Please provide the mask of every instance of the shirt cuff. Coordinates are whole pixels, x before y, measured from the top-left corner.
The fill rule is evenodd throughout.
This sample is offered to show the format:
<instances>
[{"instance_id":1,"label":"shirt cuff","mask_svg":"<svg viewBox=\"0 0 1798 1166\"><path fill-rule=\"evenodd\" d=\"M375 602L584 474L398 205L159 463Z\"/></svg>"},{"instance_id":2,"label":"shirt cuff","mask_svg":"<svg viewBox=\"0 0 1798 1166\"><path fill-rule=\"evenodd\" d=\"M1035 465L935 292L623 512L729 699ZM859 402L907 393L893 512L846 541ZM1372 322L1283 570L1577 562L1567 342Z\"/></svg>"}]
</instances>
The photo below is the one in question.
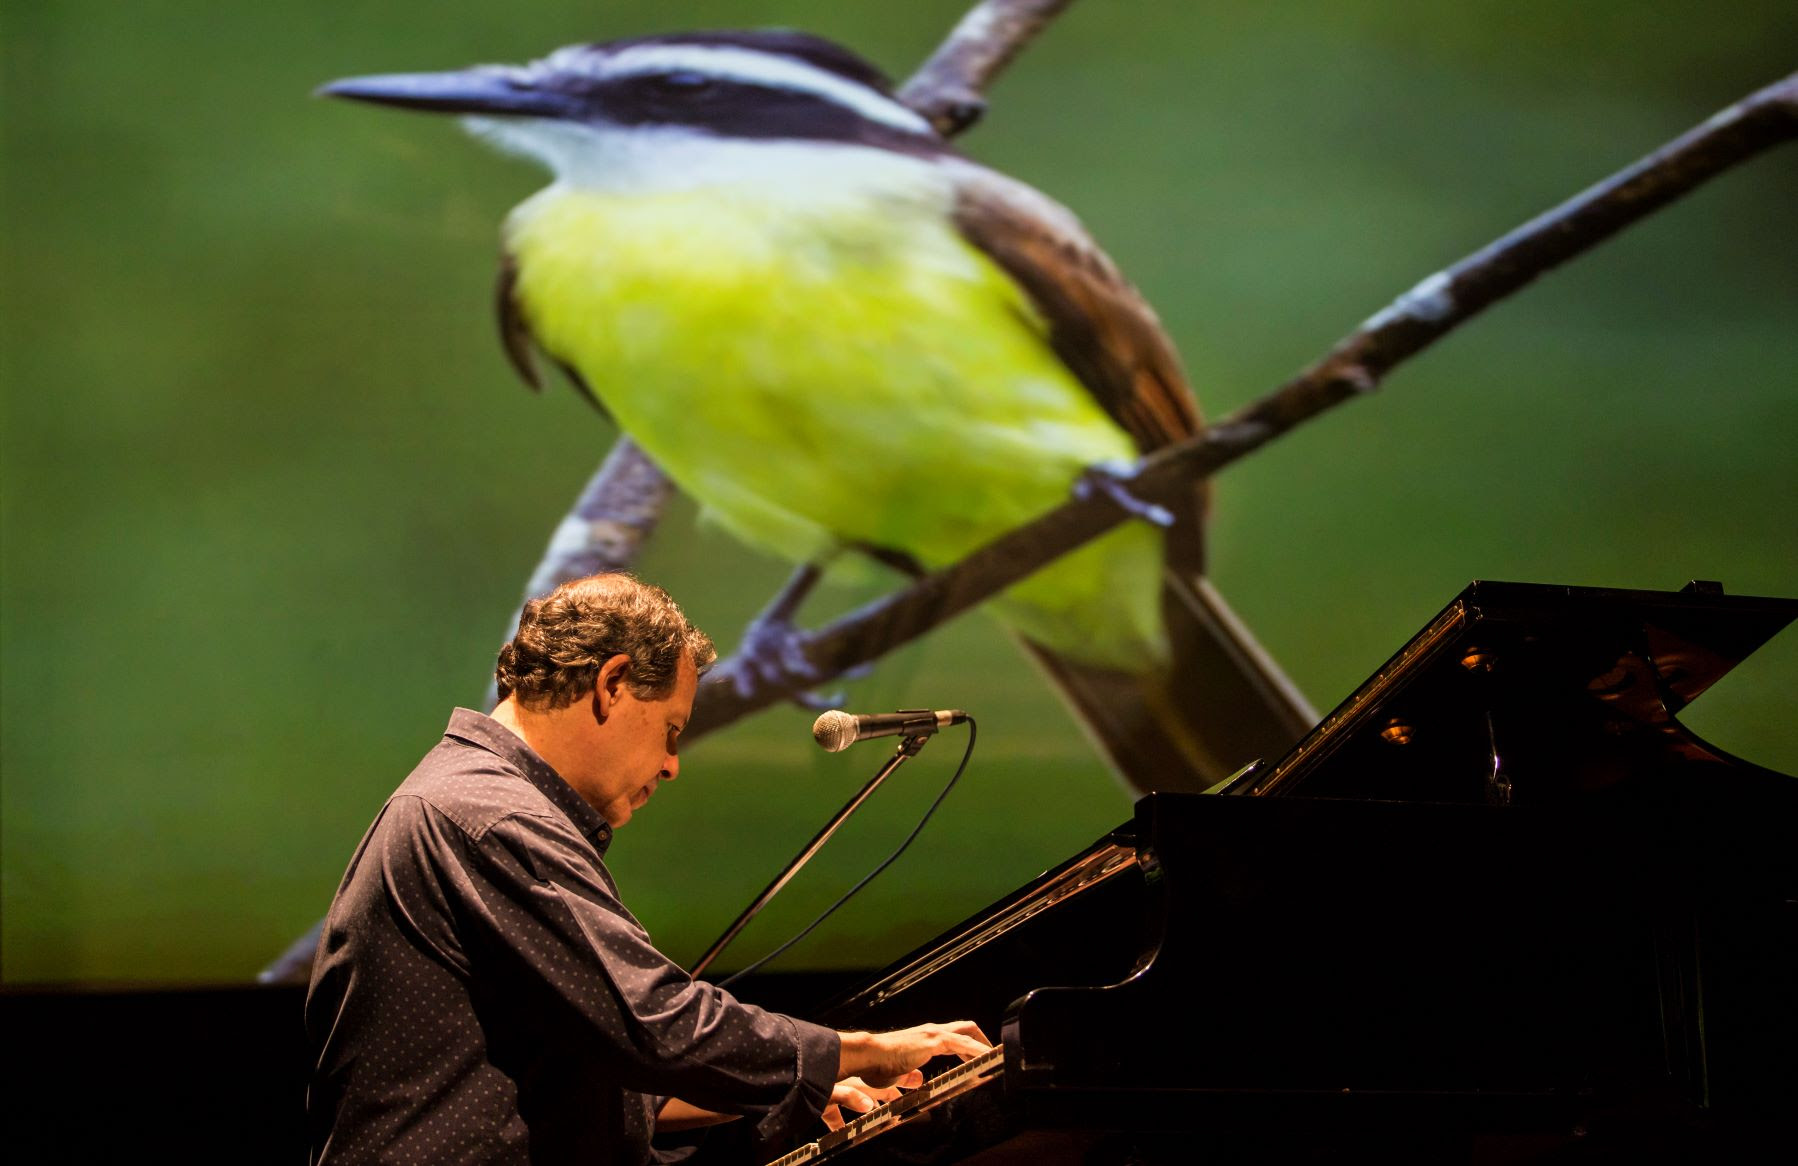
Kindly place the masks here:
<instances>
[{"instance_id":1,"label":"shirt cuff","mask_svg":"<svg viewBox=\"0 0 1798 1166\"><path fill-rule=\"evenodd\" d=\"M841 1054L841 1038L834 1030L790 1017L779 1016L792 1029L797 1060L794 1089L756 1125L756 1138L763 1146L777 1146L783 1153L798 1145L818 1121L836 1083Z\"/></svg>"}]
</instances>

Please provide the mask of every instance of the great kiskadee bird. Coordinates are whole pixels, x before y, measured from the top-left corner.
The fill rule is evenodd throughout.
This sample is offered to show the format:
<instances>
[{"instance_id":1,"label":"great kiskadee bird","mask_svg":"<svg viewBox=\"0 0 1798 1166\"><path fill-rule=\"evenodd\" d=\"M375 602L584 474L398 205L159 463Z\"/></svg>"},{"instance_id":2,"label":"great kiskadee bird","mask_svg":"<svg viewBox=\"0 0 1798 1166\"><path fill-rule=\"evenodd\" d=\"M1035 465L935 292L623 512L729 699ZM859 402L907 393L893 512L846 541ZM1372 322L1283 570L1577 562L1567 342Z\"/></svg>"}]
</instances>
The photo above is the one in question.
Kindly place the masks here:
<instances>
[{"instance_id":1,"label":"great kiskadee bird","mask_svg":"<svg viewBox=\"0 0 1798 1166\"><path fill-rule=\"evenodd\" d=\"M534 386L533 346L562 366L681 488L740 539L798 563L820 562L848 548L935 570L1060 503L1092 467L1121 464L1198 432L1202 423L1173 348L1152 311L1067 210L1030 187L968 160L893 93L877 68L839 45L795 32L748 31L653 36L562 48L529 65L340 79L325 94L464 117L474 134L547 164L556 180L507 217L499 296L502 338L514 363ZM1138 789L1202 789L1254 757L1278 757L1316 717L1204 580L1203 521L1209 492L1199 487L1163 528L1133 520L1011 587L989 605L1061 689L1112 764Z\"/></svg>"}]
</instances>

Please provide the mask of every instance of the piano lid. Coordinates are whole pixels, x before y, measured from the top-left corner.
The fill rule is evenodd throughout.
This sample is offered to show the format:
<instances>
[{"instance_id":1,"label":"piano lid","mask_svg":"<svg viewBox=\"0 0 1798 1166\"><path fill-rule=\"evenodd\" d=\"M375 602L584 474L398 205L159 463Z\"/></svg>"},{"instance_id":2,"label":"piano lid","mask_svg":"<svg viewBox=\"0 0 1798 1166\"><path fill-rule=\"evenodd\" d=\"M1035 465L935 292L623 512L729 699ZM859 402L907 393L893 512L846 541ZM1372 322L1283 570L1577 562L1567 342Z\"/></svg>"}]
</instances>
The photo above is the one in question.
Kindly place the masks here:
<instances>
[{"instance_id":1,"label":"piano lid","mask_svg":"<svg viewBox=\"0 0 1798 1166\"><path fill-rule=\"evenodd\" d=\"M1277 764L1250 770L1217 792L1508 804L1590 794L1659 764L1710 763L1740 767L1745 764L1699 739L1675 719L1679 711L1798 616L1798 600L1724 595L1718 584L1694 582L1678 593L1475 581Z\"/></svg>"}]
</instances>

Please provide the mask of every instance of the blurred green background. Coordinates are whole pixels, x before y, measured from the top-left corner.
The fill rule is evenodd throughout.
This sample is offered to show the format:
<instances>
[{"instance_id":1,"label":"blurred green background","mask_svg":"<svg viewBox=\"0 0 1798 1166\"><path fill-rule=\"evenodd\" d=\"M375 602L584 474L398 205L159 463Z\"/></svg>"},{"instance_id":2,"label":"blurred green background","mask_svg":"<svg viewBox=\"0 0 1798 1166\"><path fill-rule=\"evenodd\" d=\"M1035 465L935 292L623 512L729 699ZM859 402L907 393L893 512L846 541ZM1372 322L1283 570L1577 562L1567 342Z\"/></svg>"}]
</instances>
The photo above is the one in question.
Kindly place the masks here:
<instances>
[{"instance_id":1,"label":"blurred green background","mask_svg":"<svg viewBox=\"0 0 1798 1166\"><path fill-rule=\"evenodd\" d=\"M308 99L332 76L525 59L562 43L684 27L784 24L838 37L904 75L963 11L964 0L611 0L134 3L4 0L0 304L3 386L3 964L6 982L245 980L320 915L365 824L458 705L476 702L525 577L613 434L570 391L531 397L503 363L488 306L499 217L541 182L526 164L492 155L442 121ZM991 115L964 146L1072 205L1160 309L1211 416L1258 397L1408 285L1798 65L1798 7L1769 3L1343 2L1260 5L1082 0L996 88ZM1335 703L1472 577L1667 589L1704 576L1740 593L1798 595L1798 148L1788 147L1720 181L1499 308L1394 375L1383 393L1330 414L1220 477L1213 542L1216 582L1322 709ZM965 706L981 718L982 746L962 787L908 857L786 966L881 962L1028 878L1126 817L1129 802L994 625L973 615L889 660L848 692L849 707ZM880 750L825 757L806 740L810 713L773 711L693 747L681 779L611 852L625 895L671 955L690 960L879 760ZM884 853L948 773L960 742L948 736L906 771L733 949L738 964L774 944ZM727 646L786 572L700 528L677 507L641 565ZM1798 773L1798 645L1790 632L1697 704L1686 719L1728 750ZM813 610L822 615L866 594L837 592Z\"/></svg>"}]
</instances>

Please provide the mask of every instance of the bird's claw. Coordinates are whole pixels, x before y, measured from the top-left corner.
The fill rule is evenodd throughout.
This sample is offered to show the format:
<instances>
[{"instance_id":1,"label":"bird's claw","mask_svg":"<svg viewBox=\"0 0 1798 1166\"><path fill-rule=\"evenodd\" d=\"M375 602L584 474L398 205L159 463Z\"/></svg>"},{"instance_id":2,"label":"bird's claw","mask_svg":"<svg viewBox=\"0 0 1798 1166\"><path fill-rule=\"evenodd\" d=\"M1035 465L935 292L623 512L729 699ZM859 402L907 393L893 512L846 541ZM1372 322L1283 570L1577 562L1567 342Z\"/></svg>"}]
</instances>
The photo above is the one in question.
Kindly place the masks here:
<instances>
[{"instance_id":1,"label":"bird's claw","mask_svg":"<svg viewBox=\"0 0 1798 1166\"><path fill-rule=\"evenodd\" d=\"M789 693L787 699L807 710L821 711L838 706L842 700L841 690L822 694L812 688L831 678L830 674L814 665L805 651L806 634L789 622L764 615L753 621L746 630L736 653L736 666L731 673L731 684L739 697L750 700L772 688Z\"/></svg>"},{"instance_id":2,"label":"bird's claw","mask_svg":"<svg viewBox=\"0 0 1798 1166\"><path fill-rule=\"evenodd\" d=\"M1109 501L1127 513L1162 528L1173 527L1176 517L1165 507L1137 496L1131 488L1138 476L1136 468L1127 463L1105 462L1085 467L1073 488L1074 498L1083 501L1099 498Z\"/></svg>"}]
</instances>

